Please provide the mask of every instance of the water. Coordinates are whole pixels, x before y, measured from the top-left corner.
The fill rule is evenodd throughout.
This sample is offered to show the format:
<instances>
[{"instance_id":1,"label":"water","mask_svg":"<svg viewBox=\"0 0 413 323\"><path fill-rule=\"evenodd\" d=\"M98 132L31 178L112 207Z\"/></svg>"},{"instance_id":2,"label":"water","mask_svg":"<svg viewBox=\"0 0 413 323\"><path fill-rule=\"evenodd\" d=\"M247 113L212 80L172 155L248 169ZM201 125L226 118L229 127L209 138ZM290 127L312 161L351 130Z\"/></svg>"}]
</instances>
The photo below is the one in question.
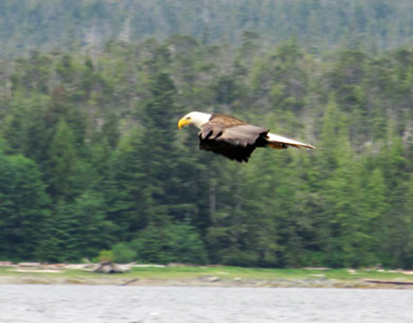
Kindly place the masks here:
<instances>
[{"instance_id":1,"label":"water","mask_svg":"<svg viewBox=\"0 0 413 323\"><path fill-rule=\"evenodd\" d=\"M168 323L201 323L206 322L245 323L298 323L321 322L330 323L334 322L345 323L413 323L413 290L371 290L349 289L249 288L192 287L158 287L112 286L58 285L0 285L0 323L7 323L119 323L145 323L149 322Z\"/></svg>"}]
</instances>

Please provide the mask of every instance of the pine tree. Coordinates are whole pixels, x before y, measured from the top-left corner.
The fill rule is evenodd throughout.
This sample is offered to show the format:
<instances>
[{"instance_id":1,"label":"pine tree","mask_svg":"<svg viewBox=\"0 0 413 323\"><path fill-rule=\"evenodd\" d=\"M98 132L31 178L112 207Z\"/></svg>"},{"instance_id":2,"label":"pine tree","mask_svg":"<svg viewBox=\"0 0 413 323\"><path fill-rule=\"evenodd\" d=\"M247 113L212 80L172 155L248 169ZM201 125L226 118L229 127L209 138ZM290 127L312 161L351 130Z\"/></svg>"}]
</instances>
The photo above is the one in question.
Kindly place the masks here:
<instances>
[{"instance_id":1,"label":"pine tree","mask_svg":"<svg viewBox=\"0 0 413 323\"><path fill-rule=\"evenodd\" d=\"M146 104L144 108L142 119L145 125L144 135L145 143L141 150L141 166L145 173L143 179L144 185L142 194L145 196L145 204L143 209L149 220L158 225L164 225L174 218L180 219L179 206L181 203L179 185L180 181L176 176L179 164L178 152L179 148L175 139L177 131L176 122L180 115L175 103L176 91L174 84L168 74L161 72L154 76L151 86L151 97ZM168 218L169 214L173 218Z\"/></svg>"},{"instance_id":2,"label":"pine tree","mask_svg":"<svg viewBox=\"0 0 413 323\"><path fill-rule=\"evenodd\" d=\"M74 201L68 202L60 199L54 207L52 212L47 219L41 231L43 238L37 251L37 257L42 260L46 261L57 262L79 261L84 257L91 258L97 256L100 250L109 249L114 242L114 225L105 219L104 202L101 195L89 191L76 198Z\"/></svg>"},{"instance_id":3,"label":"pine tree","mask_svg":"<svg viewBox=\"0 0 413 323\"><path fill-rule=\"evenodd\" d=\"M363 252L362 258L371 264L380 262L379 259L383 259L385 248L384 238L386 233L386 218L389 211L389 204L386 197L387 193L383 173L380 168L375 168L373 171L366 175L362 174L360 180L367 182L365 183L361 183L361 187L365 188L359 190L362 192L363 200L361 202L362 206L361 213L363 216L364 221L360 223L360 224L367 235L369 233L370 239L366 241L364 245L360 246L360 252ZM365 253L369 251L369 255Z\"/></svg>"},{"instance_id":4,"label":"pine tree","mask_svg":"<svg viewBox=\"0 0 413 323\"><path fill-rule=\"evenodd\" d=\"M50 185L49 190L54 199L64 198L62 199L72 200L78 192L78 189L80 185L79 168L80 164L79 163L73 134L71 130L64 119L61 119L57 127L56 133L51 143L49 152L50 154L50 163L48 172Z\"/></svg>"},{"instance_id":5,"label":"pine tree","mask_svg":"<svg viewBox=\"0 0 413 323\"><path fill-rule=\"evenodd\" d=\"M114 223L117 227L117 234L120 241L128 241L136 237L137 232L145 228L148 224L148 220L147 216L144 212L146 199L144 192L144 169L142 166L142 147L144 138L140 129L136 129L122 138L110 161L108 182L104 186L104 190L106 198L108 219Z\"/></svg>"},{"instance_id":6,"label":"pine tree","mask_svg":"<svg viewBox=\"0 0 413 323\"><path fill-rule=\"evenodd\" d=\"M37 167L33 161L20 155L10 156L5 156L0 152L0 257L17 260L36 260L36 256L43 238L42 233L42 228L49 214L49 199L45 191L45 186L41 179L41 175Z\"/></svg>"}]
</instances>

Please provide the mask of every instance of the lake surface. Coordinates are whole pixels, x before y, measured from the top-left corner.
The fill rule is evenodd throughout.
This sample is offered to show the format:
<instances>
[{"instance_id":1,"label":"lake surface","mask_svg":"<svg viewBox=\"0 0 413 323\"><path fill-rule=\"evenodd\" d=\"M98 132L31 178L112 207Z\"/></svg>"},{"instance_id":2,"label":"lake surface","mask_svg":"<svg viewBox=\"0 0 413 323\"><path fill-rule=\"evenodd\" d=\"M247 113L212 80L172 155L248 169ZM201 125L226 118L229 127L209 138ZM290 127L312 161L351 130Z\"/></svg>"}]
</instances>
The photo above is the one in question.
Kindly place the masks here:
<instances>
[{"instance_id":1,"label":"lake surface","mask_svg":"<svg viewBox=\"0 0 413 323\"><path fill-rule=\"evenodd\" d=\"M183 323L221 322L230 323L279 323L283 322L294 323L325 322L353 323L413 323L413 290L320 289L278 288L231 288L209 287L159 287L60 285L0 285L0 323L11 323L121 323L144 323L148 322Z\"/></svg>"}]
</instances>

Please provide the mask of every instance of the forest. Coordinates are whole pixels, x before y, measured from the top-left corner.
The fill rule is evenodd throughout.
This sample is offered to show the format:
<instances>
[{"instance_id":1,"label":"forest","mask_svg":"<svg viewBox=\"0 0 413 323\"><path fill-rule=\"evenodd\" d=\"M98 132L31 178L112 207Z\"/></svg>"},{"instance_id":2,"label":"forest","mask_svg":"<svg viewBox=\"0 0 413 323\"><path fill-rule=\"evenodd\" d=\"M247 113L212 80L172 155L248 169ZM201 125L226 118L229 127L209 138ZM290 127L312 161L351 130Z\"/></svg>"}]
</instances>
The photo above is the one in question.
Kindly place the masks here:
<instances>
[{"instance_id":1,"label":"forest","mask_svg":"<svg viewBox=\"0 0 413 323\"><path fill-rule=\"evenodd\" d=\"M0 0L0 7L0 58L11 57L32 49L49 51L55 49L76 50L89 43L95 44L99 49L103 49L107 42L114 39L136 42L151 37L163 41L172 34L190 35L203 44L216 44L223 40L239 44L242 33L246 30L256 32L271 45L296 37L304 47L314 53L320 53L337 45L362 46L372 52L404 46L413 43L413 2L409 0L264 0L260 1L242 0L54 0Z\"/></svg>"},{"instance_id":2,"label":"forest","mask_svg":"<svg viewBox=\"0 0 413 323\"><path fill-rule=\"evenodd\" d=\"M206 43L200 34L192 34L178 28L181 33L143 35L139 40L124 36L105 41L36 48L20 46L12 32L2 54L0 77L0 260L58 262L76 262L110 252L117 262L213 264L280 268L310 266L361 267L380 265L390 268L413 268L413 50L406 45L390 43L374 51L363 43L349 42L348 32L336 30L337 45L316 50L302 39L305 34L284 33L279 41L269 41L269 29L237 32L234 42L228 36ZM317 146L314 151L260 149L254 153L248 164L240 164L198 149L197 128L178 130L177 123L180 117L192 110L227 113L275 132ZM408 1L400 1L388 10L394 15ZM95 3L99 1L60 1L73 9L76 3ZM42 9L38 14L22 15L33 19L48 12ZM27 8L37 8L39 1L27 1ZM350 1L361 8L371 1ZM12 1L0 1L3 8L12 8ZM160 0L153 5L180 3ZM322 5L331 1L308 1ZM221 28L231 28L229 19ZM39 29L33 35L48 35ZM102 1L107 4L120 5L115 1ZM21 38L26 36L22 23Z\"/></svg>"}]
</instances>

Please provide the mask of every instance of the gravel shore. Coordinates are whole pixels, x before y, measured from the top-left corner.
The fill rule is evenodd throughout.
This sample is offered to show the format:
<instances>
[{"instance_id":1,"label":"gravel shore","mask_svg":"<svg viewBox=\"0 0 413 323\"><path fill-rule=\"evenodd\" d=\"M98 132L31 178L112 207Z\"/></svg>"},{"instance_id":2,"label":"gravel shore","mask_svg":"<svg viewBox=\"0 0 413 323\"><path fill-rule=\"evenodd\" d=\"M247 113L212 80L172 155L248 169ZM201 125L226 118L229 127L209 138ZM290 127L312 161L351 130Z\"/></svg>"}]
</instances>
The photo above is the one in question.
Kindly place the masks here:
<instances>
[{"instance_id":1,"label":"gravel shore","mask_svg":"<svg viewBox=\"0 0 413 323\"><path fill-rule=\"evenodd\" d=\"M38 277L34 275L24 275L22 276L0 276L0 284L34 284L57 285L67 284L78 285L110 285L129 286L133 285L138 286L174 286L221 287L236 287L297 288L374 288L397 289L413 289L413 285L400 285L392 283L385 283L369 282L365 280L353 280L349 281L330 279L315 279L293 280L289 279L271 280L247 279L221 279L217 277L205 277L185 279L169 279L123 278L118 276L104 275L98 278L95 277L91 278L86 276L72 277Z\"/></svg>"}]
</instances>

